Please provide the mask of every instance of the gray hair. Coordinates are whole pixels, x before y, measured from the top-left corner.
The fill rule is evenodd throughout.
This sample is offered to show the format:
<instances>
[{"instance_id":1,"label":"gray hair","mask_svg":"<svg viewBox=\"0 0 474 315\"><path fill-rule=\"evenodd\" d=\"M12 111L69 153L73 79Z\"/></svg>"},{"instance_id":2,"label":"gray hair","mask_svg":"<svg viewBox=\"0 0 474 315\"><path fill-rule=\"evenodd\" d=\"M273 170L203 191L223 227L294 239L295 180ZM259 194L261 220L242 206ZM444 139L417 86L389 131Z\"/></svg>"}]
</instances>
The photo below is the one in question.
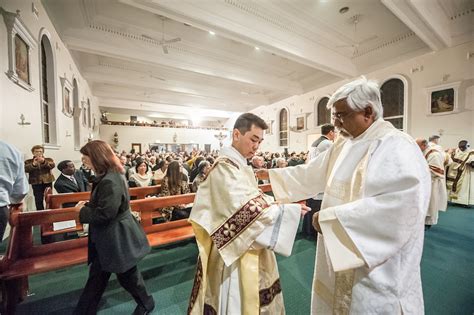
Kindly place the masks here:
<instances>
[{"instance_id":1,"label":"gray hair","mask_svg":"<svg viewBox=\"0 0 474 315\"><path fill-rule=\"evenodd\" d=\"M277 166L282 163L286 163L286 160L283 158L277 158L275 162L276 167Z\"/></svg>"},{"instance_id":2,"label":"gray hair","mask_svg":"<svg viewBox=\"0 0 474 315\"><path fill-rule=\"evenodd\" d=\"M375 120L383 116L383 110L379 86L375 81L367 80L365 76L362 76L358 79L348 83L338 89L330 98L327 105L327 109L331 109L337 101L345 99L348 105L352 110L361 111L365 109L368 105L374 110Z\"/></svg>"}]
</instances>

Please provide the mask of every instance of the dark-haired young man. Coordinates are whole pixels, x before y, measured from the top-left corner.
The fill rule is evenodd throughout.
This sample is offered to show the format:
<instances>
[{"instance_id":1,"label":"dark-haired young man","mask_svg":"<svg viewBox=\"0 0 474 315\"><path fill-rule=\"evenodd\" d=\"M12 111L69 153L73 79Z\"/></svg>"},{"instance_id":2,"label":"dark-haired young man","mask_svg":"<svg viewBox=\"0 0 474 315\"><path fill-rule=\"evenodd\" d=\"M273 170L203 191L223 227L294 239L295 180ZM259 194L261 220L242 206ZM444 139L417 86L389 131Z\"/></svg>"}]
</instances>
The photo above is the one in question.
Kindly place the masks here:
<instances>
[{"instance_id":1,"label":"dark-haired young man","mask_svg":"<svg viewBox=\"0 0 474 315\"><path fill-rule=\"evenodd\" d=\"M297 204L275 205L272 198L262 193L258 188L257 183L252 167L247 165L247 159L252 158L263 140L263 132L267 127L266 123L256 115L246 112L237 119L232 134L232 146L221 148L220 155L209 172L207 177L199 186L190 218L195 234L200 253L194 285L189 304L188 314L282 314L284 310L282 294L274 251L286 255L290 255L300 217L301 206Z\"/></svg>"}]
</instances>

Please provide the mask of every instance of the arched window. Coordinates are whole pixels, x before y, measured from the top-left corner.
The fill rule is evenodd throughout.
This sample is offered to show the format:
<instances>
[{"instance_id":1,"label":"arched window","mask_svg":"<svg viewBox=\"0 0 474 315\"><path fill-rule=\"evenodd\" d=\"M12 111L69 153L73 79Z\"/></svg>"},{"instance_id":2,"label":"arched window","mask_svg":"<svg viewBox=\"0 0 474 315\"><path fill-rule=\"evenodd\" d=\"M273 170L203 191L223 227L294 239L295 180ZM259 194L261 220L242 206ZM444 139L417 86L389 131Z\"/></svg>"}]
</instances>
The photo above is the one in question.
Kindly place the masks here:
<instances>
[{"instance_id":1,"label":"arched window","mask_svg":"<svg viewBox=\"0 0 474 315\"><path fill-rule=\"evenodd\" d=\"M397 129L402 130L404 129L404 115L405 93L405 84L401 79L397 78L392 78L383 83L381 87L381 98L384 112L383 116L385 120L391 122Z\"/></svg>"},{"instance_id":2,"label":"arched window","mask_svg":"<svg viewBox=\"0 0 474 315\"><path fill-rule=\"evenodd\" d=\"M279 119L279 138L280 146L288 146L288 133L289 135L288 128L288 111L284 108L280 110Z\"/></svg>"},{"instance_id":3,"label":"arched window","mask_svg":"<svg viewBox=\"0 0 474 315\"><path fill-rule=\"evenodd\" d=\"M40 53L41 67L40 71L41 77L40 83L41 93L41 106L42 118L41 116L43 141L46 144L56 144L57 142L56 132L55 93L55 76L53 52L52 46L49 39L46 35L41 35L41 44Z\"/></svg>"},{"instance_id":4,"label":"arched window","mask_svg":"<svg viewBox=\"0 0 474 315\"><path fill-rule=\"evenodd\" d=\"M315 105L316 106L315 111L317 115L317 121L316 125L319 126L326 124L331 123L331 111L326 108L329 99L328 97L324 97L318 101Z\"/></svg>"},{"instance_id":5,"label":"arched window","mask_svg":"<svg viewBox=\"0 0 474 315\"><path fill-rule=\"evenodd\" d=\"M82 125L85 127L87 127L88 108L87 103L86 101L82 101Z\"/></svg>"},{"instance_id":6,"label":"arched window","mask_svg":"<svg viewBox=\"0 0 474 315\"><path fill-rule=\"evenodd\" d=\"M81 109L79 103L79 93L77 81L75 78L73 81L73 109L74 131L74 148L79 150L81 145L80 140L80 117Z\"/></svg>"}]
</instances>

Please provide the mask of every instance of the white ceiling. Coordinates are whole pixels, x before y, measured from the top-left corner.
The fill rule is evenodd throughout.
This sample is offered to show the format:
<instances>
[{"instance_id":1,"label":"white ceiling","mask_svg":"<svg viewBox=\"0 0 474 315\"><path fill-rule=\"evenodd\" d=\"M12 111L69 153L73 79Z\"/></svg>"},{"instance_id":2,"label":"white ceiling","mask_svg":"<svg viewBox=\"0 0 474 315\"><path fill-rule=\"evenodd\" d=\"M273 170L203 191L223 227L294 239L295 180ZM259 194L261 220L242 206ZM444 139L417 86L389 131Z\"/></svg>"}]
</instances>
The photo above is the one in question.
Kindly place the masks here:
<instances>
[{"instance_id":1,"label":"white ceiling","mask_svg":"<svg viewBox=\"0 0 474 315\"><path fill-rule=\"evenodd\" d=\"M474 40L474 1L466 0L259 0L251 1L237 0L43 0L43 4L60 35L104 109L120 112L138 110L168 117L170 113L221 118L229 117L232 112L241 112L311 90L431 51L435 51ZM178 37L182 40L168 45L168 55L158 43L163 37L168 40ZM341 15L338 10L347 6L349 10ZM353 25L357 19L357 30Z\"/></svg>"}]
</instances>

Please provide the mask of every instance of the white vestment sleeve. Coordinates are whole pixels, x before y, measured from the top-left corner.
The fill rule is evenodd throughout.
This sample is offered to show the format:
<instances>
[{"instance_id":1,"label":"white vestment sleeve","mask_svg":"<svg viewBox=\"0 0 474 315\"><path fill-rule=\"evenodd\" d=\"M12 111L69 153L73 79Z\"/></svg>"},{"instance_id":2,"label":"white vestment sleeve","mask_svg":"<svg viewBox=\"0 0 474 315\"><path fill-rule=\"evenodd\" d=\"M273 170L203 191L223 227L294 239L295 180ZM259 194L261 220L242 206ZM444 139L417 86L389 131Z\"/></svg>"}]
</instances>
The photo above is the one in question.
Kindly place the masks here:
<instances>
[{"instance_id":1,"label":"white vestment sleeve","mask_svg":"<svg viewBox=\"0 0 474 315\"><path fill-rule=\"evenodd\" d=\"M335 272L362 267L365 263L361 255L339 221L338 221L333 208L329 208L319 212L319 222L324 238L325 247L326 247L331 261L333 269Z\"/></svg>"},{"instance_id":2,"label":"white vestment sleeve","mask_svg":"<svg viewBox=\"0 0 474 315\"><path fill-rule=\"evenodd\" d=\"M257 238L252 247L256 249L259 248L266 248L285 256L291 255L291 253L299 223L301 215L301 206L298 204L284 204L282 205L273 205L267 210L273 218L273 224L265 228L261 234Z\"/></svg>"},{"instance_id":3,"label":"white vestment sleeve","mask_svg":"<svg viewBox=\"0 0 474 315\"><path fill-rule=\"evenodd\" d=\"M389 259L398 252L419 229L423 229L430 196L431 180L426 161L416 145L402 139L382 144L376 151L369 162L366 175L364 196L360 199L340 205L321 210L321 226L325 240L325 244L335 271L351 269L353 264L357 265L359 255L369 268L373 268ZM350 262L338 261L342 257L349 257ZM333 212L325 215L326 210ZM325 239L328 232L328 240Z\"/></svg>"},{"instance_id":4,"label":"white vestment sleeve","mask_svg":"<svg viewBox=\"0 0 474 315\"><path fill-rule=\"evenodd\" d=\"M284 203L288 203L308 199L314 197L319 193L324 191L326 183L326 177L328 162L333 146L330 149L320 154L308 164L276 169L269 169L269 177L275 199Z\"/></svg>"}]
</instances>

